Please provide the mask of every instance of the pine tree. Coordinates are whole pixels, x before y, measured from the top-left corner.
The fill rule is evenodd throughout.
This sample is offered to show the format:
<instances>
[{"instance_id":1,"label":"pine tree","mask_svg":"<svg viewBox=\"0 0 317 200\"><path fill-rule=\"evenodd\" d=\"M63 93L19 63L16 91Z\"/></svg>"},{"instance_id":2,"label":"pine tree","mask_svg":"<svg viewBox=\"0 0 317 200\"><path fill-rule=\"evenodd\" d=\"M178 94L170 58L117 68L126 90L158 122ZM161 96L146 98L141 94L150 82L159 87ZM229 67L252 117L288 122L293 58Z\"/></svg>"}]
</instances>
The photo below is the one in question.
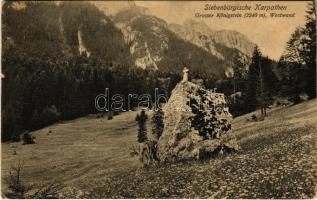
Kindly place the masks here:
<instances>
[{"instance_id":1,"label":"pine tree","mask_svg":"<svg viewBox=\"0 0 317 200\"><path fill-rule=\"evenodd\" d=\"M156 141L158 141L163 132L164 125L163 120L163 114L164 116L163 110L159 107L155 112L152 118L153 125L152 132L153 135Z\"/></svg>"},{"instance_id":2,"label":"pine tree","mask_svg":"<svg viewBox=\"0 0 317 200\"><path fill-rule=\"evenodd\" d=\"M246 104L246 108L249 112L256 110L257 107L260 107L261 111L262 117L266 117L266 109L269 103L272 91L270 91L269 87L270 83L270 79L276 79L275 75L272 70L271 61L267 58L262 58L262 54L256 45L253 55L250 67L249 68L247 82L247 88L244 97Z\"/></svg>"},{"instance_id":3,"label":"pine tree","mask_svg":"<svg viewBox=\"0 0 317 200\"><path fill-rule=\"evenodd\" d=\"M305 12L307 13L306 18L306 23L302 33L303 33L303 38L302 36L301 44L302 48L299 49L300 55L304 61L305 63L304 73L305 79L305 91L309 96L311 98L316 98L316 6L316 2L314 1L309 4L309 9Z\"/></svg>"},{"instance_id":4,"label":"pine tree","mask_svg":"<svg viewBox=\"0 0 317 200\"><path fill-rule=\"evenodd\" d=\"M139 125L138 134L138 141L139 143L143 143L147 141L148 140L147 135L146 122L148 118L144 110L142 110L139 116L138 125Z\"/></svg>"},{"instance_id":5,"label":"pine tree","mask_svg":"<svg viewBox=\"0 0 317 200\"><path fill-rule=\"evenodd\" d=\"M247 71L246 70L246 62L247 62L243 56L242 55L238 55L234 60L233 71L233 86L234 90L233 93L235 93L244 90L245 87L244 87L246 76Z\"/></svg>"},{"instance_id":6,"label":"pine tree","mask_svg":"<svg viewBox=\"0 0 317 200\"><path fill-rule=\"evenodd\" d=\"M279 67L281 71L282 76L281 91L283 96L288 96L296 103L300 101L299 94L303 92L307 93L310 98L316 98L316 17L315 2L311 2L307 11L306 19L306 23L304 27L298 27L291 36L290 40L288 41L286 49L281 58L279 62Z\"/></svg>"},{"instance_id":7,"label":"pine tree","mask_svg":"<svg viewBox=\"0 0 317 200\"><path fill-rule=\"evenodd\" d=\"M298 27L291 36L291 37L287 43L286 49L281 58L279 62L279 68L281 72L282 78L281 85L281 89L280 91L283 96L291 97L290 98L293 102L297 103L300 101L299 96L301 92L306 92L309 84L307 82L309 75L307 74L307 70L305 58L302 56L303 48L303 37L304 39L303 32L304 32L303 28Z\"/></svg>"},{"instance_id":8,"label":"pine tree","mask_svg":"<svg viewBox=\"0 0 317 200\"><path fill-rule=\"evenodd\" d=\"M247 78L247 86L246 91L243 95L246 103L246 110L249 112L253 111L257 108L258 104L257 97L257 92L259 76L258 70L259 62L260 64L261 53L258 47L256 46L253 53L251 64L249 67Z\"/></svg>"},{"instance_id":9,"label":"pine tree","mask_svg":"<svg viewBox=\"0 0 317 200\"><path fill-rule=\"evenodd\" d=\"M231 79L232 91L233 96L232 97L232 102L230 106L231 113L235 116L237 116L246 113L245 108L245 104L243 100L239 94L243 94L245 93L245 89L247 74L246 65L247 67L247 60L242 56L244 55L239 54L234 58L233 63L233 75Z\"/></svg>"}]
</instances>

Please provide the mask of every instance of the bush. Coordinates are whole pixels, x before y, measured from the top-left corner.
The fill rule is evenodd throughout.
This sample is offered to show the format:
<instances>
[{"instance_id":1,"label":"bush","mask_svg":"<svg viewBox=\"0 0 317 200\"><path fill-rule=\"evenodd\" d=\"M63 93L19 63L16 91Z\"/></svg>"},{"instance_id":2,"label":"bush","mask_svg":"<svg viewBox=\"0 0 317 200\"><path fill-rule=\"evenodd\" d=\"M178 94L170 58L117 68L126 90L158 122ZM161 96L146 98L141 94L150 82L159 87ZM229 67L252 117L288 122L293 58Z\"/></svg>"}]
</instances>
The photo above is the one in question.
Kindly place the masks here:
<instances>
[{"instance_id":1,"label":"bush","mask_svg":"<svg viewBox=\"0 0 317 200\"><path fill-rule=\"evenodd\" d=\"M21 140L21 138L19 134L16 133L12 135L11 141L14 142L20 142Z\"/></svg>"},{"instance_id":2,"label":"bush","mask_svg":"<svg viewBox=\"0 0 317 200\"><path fill-rule=\"evenodd\" d=\"M111 115L115 116L120 114L119 111L113 111L113 114Z\"/></svg>"},{"instance_id":3,"label":"bush","mask_svg":"<svg viewBox=\"0 0 317 200\"><path fill-rule=\"evenodd\" d=\"M231 132L224 135L219 139L213 140L206 140L204 146L203 144L199 150L199 156L198 154L199 160L203 160L213 158L219 156L230 154L238 151L239 149L240 151L240 147L234 135Z\"/></svg>"},{"instance_id":4,"label":"bush","mask_svg":"<svg viewBox=\"0 0 317 200\"><path fill-rule=\"evenodd\" d=\"M8 190L8 191L5 195L6 197L14 199L14 198L19 199L26 198L26 193L30 191L31 190L31 186L23 182L21 176L22 170L22 166L20 160L16 167L11 167L10 171L9 172L9 176L4 179L5 184L7 184Z\"/></svg>"},{"instance_id":5,"label":"bush","mask_svg":"<svg viewBox=\"0 0 317 200\"><path fill-rule=\"evenodd\" d=\"M31 130L35 130L49 125L59 120L61 116L61 114L57 109L55 105L51 105L53 106L47 107L40 112L41 111L36 110L34 111L30 122L31 126L29 127Z\"/></svg>"},{"instance_id":6,"label":"bush","mask_svg":"<svg viewBox=\"0 0 317 200\"><path fill-rule=\"evenodd\" d=\"M100 113L99 114L98 113L96 117L97 119L100 118L104 118L104 113Z\"/></svg>"},{"instance_id":7,"label":"bush","mask_svg":"<svg viewBox=\"0 0 317 200\"><path fill-rule=\"evenodd\" d=\"M157 162L158 161L157 152L157 142L155 141L148 141L144 143L141 143L132 147L130 154L132 156L138 156L139 160L143 165L144 166L148 166Z\"/></svg>"},{"instance_id":8,"label":"bush","mask_svg":"<svg viewBox=\"0 0 317 200\"><path fill-rule=\"evenodd\" d=\"M9 174L4 180L4 181L8 188L8 192L5 192L5 197L12 199L42 199L55 198L59 198L59 194L64 187L62 184L56 183L55 182L49 183L42 183L39 185L31 184L27 184L23 179L22 173L23 169L20 160L17 165L18 166L15 166L11 167Z\"/></svg>"},{"instance_id":9,"label":"bush","mask_svg":"<svg viewBox=\"0 0 317 200\"><path fill-rule=\"evenodd\" d=\"M256 115L254 113L251 117L252 122L253 121L257 121L258 119Z\"/></svg>"},{"instance_id":10,"label":"bush","mask_svg":"<svg viewBox=\"0 0 317 200\"><path fill-rule=\"evenodd\" d=\"M44 109L43 114L44 121L46 121L46 125L48 125L55 122L59 120L61 116L61 115L60 111L59 113L55 105L50 106L52 107L46 107L48 108Z\"/></svg>"},{"instance_id":11,"label":"bush","mask_svg":"<svg viewBox=\"0 0 317 200\"><path fill-rule=\"evenodd\" d=\"M35 140L35 137L31 135L27 130L26 132L24 132L22 137L23 141L23 145L30 144L34 144L35 143L34 138Z\"/></svg>"},{"instance_id":12,"label":"bush","mask_svg":"<svg viewBox=\"0 0 317 200\"><path fill-rule=\"evenodd\" d=\"M262 116L258 117L258 116L254 114L250 117L252 118L248 118L247 121L254 122L263 121L264 119L264 117Z\"/></svg>"},{"instance_id":13,"label":"bush","mask_svg":"<svg viewBox=\"0 0 317 200\"><path fill-rule=\"evenodd\" d=\"M140 118L139 114L137 112L136 118L135 116L135 121L137 121L138 122Z\"/></svg>"}]
</instances>

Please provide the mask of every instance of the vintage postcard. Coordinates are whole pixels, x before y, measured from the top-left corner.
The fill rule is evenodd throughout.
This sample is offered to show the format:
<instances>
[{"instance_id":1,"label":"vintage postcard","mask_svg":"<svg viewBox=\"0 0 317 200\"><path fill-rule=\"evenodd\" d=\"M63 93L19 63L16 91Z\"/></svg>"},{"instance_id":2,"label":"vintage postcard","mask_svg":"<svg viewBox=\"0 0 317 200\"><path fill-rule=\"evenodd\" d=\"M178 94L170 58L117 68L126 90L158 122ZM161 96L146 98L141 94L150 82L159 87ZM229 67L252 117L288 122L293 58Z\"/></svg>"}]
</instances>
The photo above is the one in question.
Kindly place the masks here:
<instances>
[{"instance_id":1,"label":"vintage postcard","mask_svg":"<svg viewBox=\"0 0 317 200\"><path fill-rule=\"evenodd\" d=\"M316 82L316 1L155 1L123 0L118 1L2 1L1 9L1 198L16 199L76 199L111 199L118 198L139 199L143 198L154 199L174 198L179 199L312 199L317 197L317 117Z\"/></svg>"}]
</instances>

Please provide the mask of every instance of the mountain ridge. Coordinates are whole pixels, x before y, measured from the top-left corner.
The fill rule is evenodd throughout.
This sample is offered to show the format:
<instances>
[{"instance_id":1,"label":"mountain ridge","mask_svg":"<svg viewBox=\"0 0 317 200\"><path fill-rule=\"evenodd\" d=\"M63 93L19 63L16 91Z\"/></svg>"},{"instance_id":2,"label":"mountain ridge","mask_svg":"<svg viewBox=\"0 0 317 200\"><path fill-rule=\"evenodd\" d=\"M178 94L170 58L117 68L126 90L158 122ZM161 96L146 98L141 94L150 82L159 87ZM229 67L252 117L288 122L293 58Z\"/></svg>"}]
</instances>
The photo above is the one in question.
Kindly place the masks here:
<instances>
[{"instance_id":1,"label":"mountain ridge","mask_svg":"<svg viewBox=\"0 0 317 200\"><path fill-rule=\"evenodd\" d=\"M251 58L255 44L250 41L247 36L237 31L233 30L228 30L224 29L216 31L211 29L204 21L198 21L191 19L186 19L182 25L173 23L169 25L170 30L176 33L177 35L185 40L192 42L194 44L203 48L212 54L224 60L225 56L220 53L215 46L215 43L217 43L228 48L234 48L238 50L242 53Z\"/></svg>"},{"instance_id":2,"label":"mountain ridge","mask_svg":"<svg viewBox=\"0 0 317 200\"><path fill-rule=\"evenodd\" d=\"M226 72L232 65L233 58L242 53L248 57L249 52L237 47L243 46L246 36L234 37L226 31L224 37L221 31L213 31L206 24L192 20L187 20L187 24L183 25L168 24L165 20L151 14L147 8L143 7L128 8L111 16L99 9L91 3L78 2L74 3L66 2L57 3L29 2L24 2L22 9L15 9L14 3L6 3L4 7L6 12L3 16L4 31L3 36L6 45L13 45L27 52L32 52L37 55L42 55L59 57L64 56L69 57L83 54L101 59L109 63L121 63L125 65L138 67L143 69L158 70L165 72L172 72L181 73L182 68L186 66L190 68L193 73L205 73L220 79L225 77ZM179 27L179 32L172 27ZM187 34L179 34L184 30ZM250 48L247 43L246 48Z\"/></svg>"}]
</instances>

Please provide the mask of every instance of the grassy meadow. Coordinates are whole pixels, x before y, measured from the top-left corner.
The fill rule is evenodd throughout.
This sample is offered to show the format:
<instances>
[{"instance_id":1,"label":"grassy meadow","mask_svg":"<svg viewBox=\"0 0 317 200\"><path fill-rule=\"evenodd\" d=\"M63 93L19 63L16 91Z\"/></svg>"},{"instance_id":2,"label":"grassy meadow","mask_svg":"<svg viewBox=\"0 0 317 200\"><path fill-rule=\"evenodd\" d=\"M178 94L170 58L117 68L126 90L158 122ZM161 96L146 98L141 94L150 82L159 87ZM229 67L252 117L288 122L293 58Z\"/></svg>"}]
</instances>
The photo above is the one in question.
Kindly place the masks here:
<instances>
[{"instance_id":1,"label":"grassy meadow","mask_svg":"<svg viewBox=\"0 0 317 200\"><path fill-rule=\"evenodd\" d=\"M263 121L254 122L246 121L253 113L248 114L234 119L232 124L233 130L241 147L240 151L231 155L218 157L212 160L206 161L165 164L142 168L136 157L130 157L130 149L133 144L137 144L137 124L135 120L136 112L122 113L111 120L104 118L97 118L93 115L66 122L60 122L32 133L36 138L36 144L28 145L22 145L22 143L5 143L1 145L2 156L1 169L2 177L6 177L9 173L10 166L14 166L20 159L23 165L23 179L30 183L46 182L52 180L65 183L69 187L75 189L77 197L85 197L81 191L90 190L89 197L96 198L207 198L311 198L315 196L317 175L317 126L317 103L315 99L294 106L280 107L269 110L267 118ZM151 127L150 121L146 127L150 133ZM2 191L6 191L6 186L2 181Z\"/></svg>"}]
</instances>

